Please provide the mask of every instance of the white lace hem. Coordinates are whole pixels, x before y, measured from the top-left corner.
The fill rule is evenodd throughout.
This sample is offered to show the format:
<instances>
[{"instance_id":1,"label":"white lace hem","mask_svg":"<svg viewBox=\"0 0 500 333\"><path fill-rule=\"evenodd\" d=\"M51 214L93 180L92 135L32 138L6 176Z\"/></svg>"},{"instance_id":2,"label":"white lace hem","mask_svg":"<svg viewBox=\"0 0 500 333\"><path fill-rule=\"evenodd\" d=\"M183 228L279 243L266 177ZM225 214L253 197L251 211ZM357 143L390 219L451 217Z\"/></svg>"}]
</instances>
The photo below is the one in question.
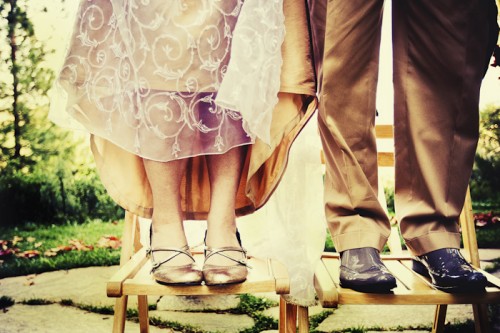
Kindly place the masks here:
<instances>
[{"instance_id":1,"label":"white lace hem","mask_svg":"<svg viewBox=\"0 0 500 333\"><path fill-rule=\"evenodd\" d=\"M246 0L240 14L235 28L232 42L231 57L229 64L215 101L221 107L238 111L243 116L243 127L252 138L257 137L266 143L270 144L270 132L272 116L272 112L278 101L278 94L280 87L280 74L283 61L281 53L281 47L284 41L285 29L283 7L283 0Z\"/></svg>"}]
</instances>

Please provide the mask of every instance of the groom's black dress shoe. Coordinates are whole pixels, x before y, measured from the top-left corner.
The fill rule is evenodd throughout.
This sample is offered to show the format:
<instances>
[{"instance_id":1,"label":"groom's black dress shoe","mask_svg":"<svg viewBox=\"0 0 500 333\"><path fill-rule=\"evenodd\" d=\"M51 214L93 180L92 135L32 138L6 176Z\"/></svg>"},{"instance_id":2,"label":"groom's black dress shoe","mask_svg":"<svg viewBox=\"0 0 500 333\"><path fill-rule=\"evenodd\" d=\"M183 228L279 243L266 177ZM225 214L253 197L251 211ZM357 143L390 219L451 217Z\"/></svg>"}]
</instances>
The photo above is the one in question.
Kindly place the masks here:
<instances>
[{"instance_id":1,"label":"groom's black dress shoe","mask_svg":"<svg viewBox=\"0 0 500 333\"><path fill-rule=\"evenodd\" d=\"M341 253L340 280L340 285L345 288L350 288L361 292L386 293L396 286L396 280L381 261L380 255L377 249L369 247L346 250Z\"/></svg>"},{"instance_id":2,"label":"groom's black dress shoe","mask_svg":"<svg viewBox=\"0 0 500 333\"><path fill-rule=\"evenodd\" d=\"M479 272L475 271L473 267L465 260L458 249L450 248L442 248L414 258L413 263L413 270L420 274L431 278L432 284L436 289L448 292L474 292L483 291L487 283L486 277Z\"/></svg>"}]
</instances>

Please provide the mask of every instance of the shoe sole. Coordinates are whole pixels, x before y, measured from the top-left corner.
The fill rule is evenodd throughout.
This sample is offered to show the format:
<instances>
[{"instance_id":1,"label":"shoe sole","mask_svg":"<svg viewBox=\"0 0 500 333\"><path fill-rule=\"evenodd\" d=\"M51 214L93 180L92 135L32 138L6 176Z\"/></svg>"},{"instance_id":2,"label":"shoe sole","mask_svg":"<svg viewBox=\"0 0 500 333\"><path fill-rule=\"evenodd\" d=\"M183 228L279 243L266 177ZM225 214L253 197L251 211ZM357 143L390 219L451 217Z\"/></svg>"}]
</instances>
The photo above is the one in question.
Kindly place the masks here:
<instances>
[{"instance_id":1,"label":"shoe sole","mask_svg":"<svg viewBox=\"0 0 500 333\"><path fill-rule=\"evenodd\" d=\"M427 278L432 282L428 283L434 288L441 291L452 293L470 293L474 292L485 291L486 283L479 285L475 285L471 283L467 283L466 285L448 286L440 286L433 283L429 271L425 265L416 260L412 259L412 269L417 273Z\"/></svg>"},{"instance_id":2,"label":"shoe sole","mask_svg":"<svg viewBox=\"0 0 500 333\"><path fill-rule=\"evenodd\" d=\"M391 290L398 286L397 285L397 284L393 282L365 285L360 285L343 282L341 280L340 285L343 288L348 288L356 291L368 293L389 293L393 292Z\"/></svg>"}]
</instances>

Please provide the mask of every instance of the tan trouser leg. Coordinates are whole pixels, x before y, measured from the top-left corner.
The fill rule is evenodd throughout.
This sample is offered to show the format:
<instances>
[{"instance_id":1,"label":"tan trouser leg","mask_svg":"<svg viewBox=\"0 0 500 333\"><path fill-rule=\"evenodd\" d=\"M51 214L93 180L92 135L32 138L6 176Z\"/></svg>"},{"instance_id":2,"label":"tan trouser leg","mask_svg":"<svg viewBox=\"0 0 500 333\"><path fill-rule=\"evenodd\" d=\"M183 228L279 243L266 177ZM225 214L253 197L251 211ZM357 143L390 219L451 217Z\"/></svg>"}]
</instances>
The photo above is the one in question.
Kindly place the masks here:
<instances>
[{"instance_id":1,"label":"tan trouser leg","mask_svg":"<svg viewBox=\"0 0 500 333\"><path fill-rule=\"evenodd\" d=\"M376 86L377 80L380 34L383 0L337 0L328 2L325 35L325 46L323 66L323 79L319 120L319 126L326 159L325 200L326 217L336 247L338 251L361 247L373 247L381 249L391 231L388 219L377 198L377 161L374 131Z\"/></svg>"},{"instance_id":2,"label":"tan trouser leg","mask_svg":"<svg viewBox=\"0 0 500 333\"><path fill-rule=\"evenodd\" d=\"M457 222L464 201L466 189L471 172L478 136L478 107L480 86L488 56L488 42L492 20L488 17L497 17L492 12L493 0L438 0L398 0L393 2L393 34L395 102L396 192L396 210L402 233L410 249L417 255L441 248L450 247L458 248L460 244L459 228Z\"/></svg>"}]
</instances>

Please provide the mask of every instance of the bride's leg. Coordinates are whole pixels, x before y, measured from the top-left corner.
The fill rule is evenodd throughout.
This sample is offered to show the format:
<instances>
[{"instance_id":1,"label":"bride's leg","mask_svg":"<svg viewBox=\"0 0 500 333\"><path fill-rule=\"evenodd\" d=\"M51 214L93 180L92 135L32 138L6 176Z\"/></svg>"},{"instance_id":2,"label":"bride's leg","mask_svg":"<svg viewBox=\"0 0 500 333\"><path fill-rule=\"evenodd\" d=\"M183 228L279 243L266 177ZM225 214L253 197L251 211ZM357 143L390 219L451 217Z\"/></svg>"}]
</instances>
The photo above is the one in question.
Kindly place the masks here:
<instances>
[{"instance_id":1,"label":"bride's leg","mask_svg":"<svg viewBox=\"0 0 500 333\"><path fill-rule=\"evenodd\" d=\"M144 159L144 164L146 172L152 191L153 198L152 235L152 249L170 247L177 248L181 248L187 244L183 226L183 217L180 200L180 183L186 168L187 159L176 160L168 162L160 162ZM164 265L178 265L187 264L191 262L187 256L180 255ZM154 259L158 262L173 254L168 252L158 252L154 254Z\"/></svg>"},{"instance_id":2,"label":"bride's leg","mask_svg":"<svg viewBox=\"0 0 500 333\"><path fill-rule=\"evenodd\" d=\"M226 153L221 155L214 155L206 156L211 186L211 199L207 230L206 245L211 248L232 247L240 247L236 234L235 209L236 195L243 167L247 146L240 146L232 149ZM218 265L235 265L235 262L219 255L216 255L209 258L205 264ZM225 253L228 256L242 260L242 252L230 251Z\"/></svg>"}]
</instances>

